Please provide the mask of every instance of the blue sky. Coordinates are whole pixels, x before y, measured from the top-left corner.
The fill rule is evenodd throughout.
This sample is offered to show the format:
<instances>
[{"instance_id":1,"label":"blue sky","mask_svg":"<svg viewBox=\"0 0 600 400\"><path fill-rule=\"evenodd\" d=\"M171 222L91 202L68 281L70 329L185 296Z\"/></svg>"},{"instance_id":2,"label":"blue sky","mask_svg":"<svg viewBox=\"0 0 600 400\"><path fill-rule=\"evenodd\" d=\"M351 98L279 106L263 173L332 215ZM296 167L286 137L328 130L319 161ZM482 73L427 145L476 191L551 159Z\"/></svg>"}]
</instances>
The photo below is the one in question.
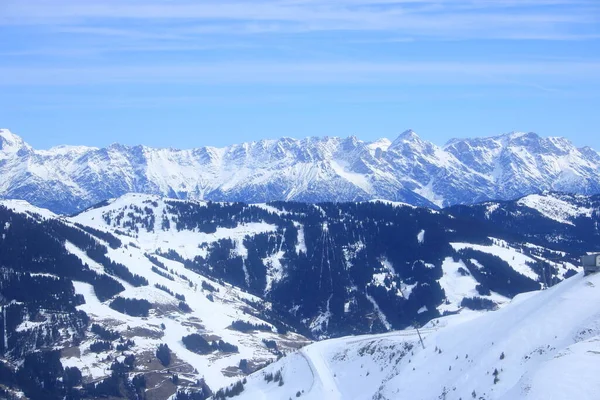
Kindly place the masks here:
<instances>
[{"instance_id":1,"label":"blue sky","mask_svg":"<svg viewBox=\"0 0 600 400\"><path fill-rule=\"evenodd\" d=\"M451 137L489 136L515 130L534 131L544 136L566 136L578 144L600 148L600 1L594 0L177 0L1 0L0 9L0 127L9 128L38 149L60 144L80 144L104 146L114 142L183 148L207 145L222 145L265 138L356 135L365 140L394 136L411 127L424 138L443 145Z\"/></svg>"}]
</instances>

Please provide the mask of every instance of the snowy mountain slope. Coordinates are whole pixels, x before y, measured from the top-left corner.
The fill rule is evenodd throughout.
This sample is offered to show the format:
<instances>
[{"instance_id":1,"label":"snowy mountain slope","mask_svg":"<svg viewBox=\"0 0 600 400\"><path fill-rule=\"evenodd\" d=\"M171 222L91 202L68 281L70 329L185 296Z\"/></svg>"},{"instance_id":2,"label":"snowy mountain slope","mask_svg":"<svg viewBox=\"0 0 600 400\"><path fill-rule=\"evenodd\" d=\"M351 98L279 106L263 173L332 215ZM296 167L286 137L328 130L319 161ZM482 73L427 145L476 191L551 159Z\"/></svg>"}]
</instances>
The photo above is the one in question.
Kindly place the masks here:
<instances>
[{"instance_id":1,"label":"snowy mountain slope","mask_svg":"<svg viewBox=\"0 0 600 400\"><path fill-rule=\"evenodd\" d=\"M173 373L177 373L183 386L195 386L200 379L210 387L218 387L234 381L262 365L274 361L280 352L298 348L310 341L301 335L283 330L284 325L270 312L271 304L232 285L205 277L187 269L180 263L157 255L148 256L148 241L123 235L112 235L96 228L90 229L72 220L52 217L51 213L22 202L9 201L0 203L26 218L35 230L36 223L60 223L83 234L85 228L95 236L93 240L105 248L107 260L123 265L137 280L109 271L106 262L98 262L91 251L81 245L81 237L70 233L72 239L64 241L64 252L78 258L84 266L101 275L110 276L121 284L124 289L110 299L99 299L98 287L71 277L75 296L81 296L75 310L84 311L89 319L88 326L83 332L76 333L69 329L55 332L52 347L63 348L61 360L64 367L77 367L83 374L84 383L98 382L111 376L113 362L123 355L134 354L138 361L133 372L151 374L156 385L148 388L159 392L155 398L164 399L175 392L175 386L169 384ZM9 325L14 325L14 335L8 330L6 356L12 353L17 361L23 346L36 348L36 341L31 339L44 334L45 329L55 329L55 310L40 309L37 313L31 309L21 315L9 307ZM9 267L12 247L7 241L20 239L10 235L23 235L18 222L9 214L0 236L0 248L4 253L0 258L1 274L10 274L19 272ZM221 341L236 347L235 351L210 351L205 354L196 354L182 342L183 336L199 334L210 342ZM110 302L118 297L150 301L151 308L147 316L129 315L112 307ZM133 344L124 351L116 346L127 342L114 341L110 347L99 352L92 348L101 338L89 329L92 324L98 324L124 340L133 340ZM168 365L161 365L156 361L155 350L164 343L169 346L172 362ZM42 276L52 279L60 279L60 272L44 273L33 272L32 276ZM36 249L34 243L19 244L37 253L47 251L43 248ZM0 295L9 296L4 287L0 278ZM234 328L235 323L250 324L242 330ZM231 229L232 234L244 237L249 231L236 232ZM28 309L29 305L25 300L11 304L24 306ZM187 240L190 248L196 245L193 236ZM34 263L20 270L37 269ZM63 313L67 319L74 310ZM139 284L139 279L145 279L146 283Z\"/></svg>"},{"instance_id":2,"label":"snowy mountain slope","mask_svg":"<svg viewBox=\"0 0 600 400\"><path fill-rule=\"evenodd\" d=\"M419 400L444 399L596 399L599 387L595 372L600 352L600 316L597 305L600 300L600 275L585 277L579 274L547 290L520 295L500 310L480 315L457 315L434 320L420 331L426 348L422 349L416 331L411 330L379 335L340 338L317 343L291 354L250 377L238 399L300 398L305 399L394 399L403 398ZM265 377L279 372L283 383L267 382Z\"/></svg>"},{"instance_id":3,"label":"snowy mountain slope","mask_svg":"<svg viewBox=\"0 0 600 400\"><path fill-rule=\"evenodd\" d=\"M497 188L496 199L508 199L520 197L524 194L536 193L542 190L551 190L587 194L598 193L599 189L597 177L600 158L597 152L589 148L577 149L565 138L543 138L533 133L515 133L487 138L452 140L443 148L456 157L469 168L491 178Z\"/></svg>"},{"instance_id":4,"label":"snowy mountain slope","mask_svg":"<svg viewBox=\"0 0 600 400\"><path fill-rule=\"evenodd\" d=\"M104 230L136 246L125 253L132 253L136 263L146 264L145 254L153 254L164 262L172 260L201 274L233 284L270 301L291 315L316 337L328 337L342 334L374 332L404 327L415 317L426 320L446 312L455 312L462 307L465 298L487 299L498 306L520 291L540 288L540 284L561 280L578 269L573 257L524 242L487 238L480 230L474 238L469 223L426 209L379 203L317 206L281 203L250 205L178 201L148 195L130 194L107 202L68 219L75 223ZM117 250L108 250L111 258L126 265L131 262ZM553 266L548 273L551 277L542 278L538 269L540 260ZM407 226L407 222L416 226L400 233L395 226ZM380 224L386 224L393 234L383 232ZM365 213L373 219L372 226L364 221ZM130 271L140 274L144 271L132 266ZM498 283L490 276L503 276ZM510 281L514 282L506 288L503 279Z\"/></svg>"},{"instance_id":5,"label":"snowy mountain slope","mask_svg":"<svg viewBox=\"0 0 600 400\"><path fill-rule=\"evenodd\" d=\"M591 208L573 201L573 198L577 199L578 196L569 196L567 199L557 196L531 195L523 198L518 201L518 205L530 208L536 210L546 217L557 221L558 222L573 225L573 220L580 217L589 218L595 210ZM583 196L578 198L586 200Z\"/></svg>"},{"instance_id":6,"label":"snowy mountain slope","mask_svg":"<svg viewBox=\"0 0 600 400\"><path fill-rule=\"evenodd\" d=\"M512 228L522 218L519 213L510 214L501 224L482 216L478 221L465 221L454 216L454 209L444 210L442 214L429 210L377 202L358 205L320 206L279 203L251 206L167 200L159 197L133 194L106 203L72 218L75 222L107 230L127 241L130 236L144 252L167 256L203 274L242 287L260 297L268 299L290 313L317 337L354 333L374 332L403 327L416 315L425 320L445 312L454 312L462 307L464 298L484 298L500 305L519 292L558 282L576 271L577 256L596 248L598 233L587 218L572 225L559 224L538 213L525 221L529 230L539 226L544 235L529 234L515 235ZM208 227L194 223L182 225L182 218L212 221ZM365 224L366 215L377 215L372 227ZM389 235L381 231L383 222L395 233ZM547 202L565 195L547 193ZM570 246L581 251L566 252L561 249ZM423 291L432 283L439 289ZM510 282L514 288L503 286L502 282ZM488 205L466 207L477 210ZM559 236L564 237L559 244L554 239ZM432 247L429 238L438 244ZM169 228L161 226L167 220Z\"/></svg>"},{"instance_id":7,"label":"snowy mountain slope","mask_svg":"<svg viewBox=\"0 0 600 400\"><path fill-rule=\"evenodd\" d=\"M198 378L213 388L240 381L245 375L282 353L291 353L309 341L307 337L318 339L354 334L386 332L459 312L458 320L506 306L518 293L551 286L577 273L577 257L586 251L600 250L595 197L545 193L537 204L547 205L560 200L577 210L581 207L592 210L563 223L519 201L456 207L439 211L386 201L310 204L282 202L255 205L176 200L145 194L130 194L103 202L72 217L57 216L20 201L0 201L0 302L9 302L7 338L8 360L13 363L36 350L61 349L60 361L64 367L76 367L83 373L85 385L103 382L114 374L113 363L133 354L136 360L127 377L144 374L155 399L165 399L179 389L198 390ZM329 355L307 349L291 357L302 357L296 373L309 383L310 371L326 371ZM182 339L195 333L214 344L206 354L196 354ZM107 349L96 350L102 338L91 329L97 323L118 335ZM169 366L160 365L155 355L157 347L167 343L173 358ZM331 377L314 384L346 399L345 388L334 390ZM136 313L145 299L150 303L147 315ZM114 304L120 297L134 302L120 308ZM429 324L423 332L428 335L439 326ZM389 359L388 350L380 350L377 357ZM523 218L528 228L514 230ZM173 372L180 377L176 387L171 381ZM372 368L368 379L381 379ZM502 214L502 225L494 218ZM367 379L366 373L353 379Z\"/></svg>"},{"instance_id":8,"label":"snowy mountain slope","mask_svg":"<svg viewBox=\"0 0 600 400\"><path fill-rule=\"evenodd\" d=\"M600 196L596 195L591 196L549 192L543 192L539 194L528 195L515 201L487 202L470 206L456 206L448 208L444 211L453 215L489 221L491 226L498 226L500 230L518 232L518 236L523 236L533 243L547 247L547 243L554 243L557 250L585 253L594 245L588 238L596 236L599 231L597 220L600 210Z\"/></svg>"},{"instance_id":9,"label":"snowy mountain slope","mask_svg":"<svg viewBox=\"0 0 600 400\"><path fill-rule=\"evenodd\" d=\"M493 199L511 199L545 190L556 190L588 194L600 192L600 155L590 148L577 149L567 140L559 138L542 138L534 134L514 133L491 138L452 141L442 148L421 139L412 131L406 131L393 141L383 139L373 142L364 142L353 136L345 139L328 137L320 138L264 140L221 148L205 147L190 150L154 149L143 146L128 147L116 144L102 149L79 146L62 146L43 151L34 149L7 129L0 129L0 189L0 197L26 200L35 205L62 213L71 214L108 198L118 197L130 191L186 199L253 202L288 201L320 202L325 201L358 201L381 199L431 207L473 203Z\"/></svg>"}]
</instances>

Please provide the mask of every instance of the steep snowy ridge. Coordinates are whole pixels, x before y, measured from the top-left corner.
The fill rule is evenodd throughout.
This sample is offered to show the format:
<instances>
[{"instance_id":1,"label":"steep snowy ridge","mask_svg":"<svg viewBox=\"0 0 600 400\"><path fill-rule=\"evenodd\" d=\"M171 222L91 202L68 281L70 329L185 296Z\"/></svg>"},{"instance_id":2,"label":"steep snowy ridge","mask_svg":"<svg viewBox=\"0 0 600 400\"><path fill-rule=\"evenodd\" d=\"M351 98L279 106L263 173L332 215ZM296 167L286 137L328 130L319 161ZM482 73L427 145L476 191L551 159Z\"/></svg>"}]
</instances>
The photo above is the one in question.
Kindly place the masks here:
<instances>
[{"instance_id":1,"label":"steep snowy ridge","mask_svg":"<svg viewBox=\"0 0 600 400\"><path fill-rule=\"evenodd\" d=\"M493 199L512 199L544 190L554 190L587 194L600 193L600 154L589 148L578 149L564 138L542 138L533 133L516 133L481 139L452 140L442 148L422 139L413 131L406 131L393 141L382 139L368 143L353 136L345 139L332 137L297 139L264 140L221 148L205 147L190 150L156 149L143 146L130 147L116 144L103 149L80 146L62 146L47 150L35 150L5 128L0 133L0 197L26 200L35 205L60 213L71 214L108 198L118 197L130 191L185 199L256 202L283 201L360 201L383 199L421 206L440 207L456 204L468 204Z\"/></svg>"},{"instance_id":2,"label":"steep snowy ridge","mask_svg":"<svg viewBox=\"0 0 600 400\"><path fill-rule=\"evenodd\" d=\"M420 330L426 348L422 348L415 330L400 331L388 334L341 338L316 343L292 354L250 377L239 399L295 398L320 400L325 399L409 399L420 400L443 399L496 399L509 400L532 399L597 399L600 384L596 377L596 367L600 361L600 316L597 305L600 301L600 275L585 277L580 273L548 290L520 295L500 310L480 315L464 313L432 321ZM265 377L279 373L283 384L267 381Z\"/></svg>"}]
</instances>

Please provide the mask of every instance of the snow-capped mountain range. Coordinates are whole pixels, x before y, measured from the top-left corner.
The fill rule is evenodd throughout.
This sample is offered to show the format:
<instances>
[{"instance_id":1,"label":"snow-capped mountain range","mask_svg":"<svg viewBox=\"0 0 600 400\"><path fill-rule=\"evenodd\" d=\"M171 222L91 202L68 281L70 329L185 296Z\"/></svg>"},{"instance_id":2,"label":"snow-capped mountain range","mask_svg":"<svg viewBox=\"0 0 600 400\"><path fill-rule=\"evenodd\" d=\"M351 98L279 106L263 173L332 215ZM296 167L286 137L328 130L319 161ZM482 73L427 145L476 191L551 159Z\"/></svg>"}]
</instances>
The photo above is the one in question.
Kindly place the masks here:
<instances>
[{"instance_id":1,"label":"snow-capped mountain range","mask_svg":"<svg viewBox=\"0 0 600 400\"><path fill-rule=\"evenodd\" d=\"M361 201L375 199L398 201L420 206L441 207L457 204L469 204L489 200L512 199L546 190L586 194L600 193L600 154L589 147L577 148L564 138L544 138L532 133L513 133L487 138L452 140L441 148L418 137L413 131L405 131L393 141L383 139L369 143L352 136L345 139L332 137L297 139L264 140L221 148L205 147L190 150L156 149L143 146L130 147L117 144L102 149L82 146L61 146L46 150L35 150L22 139L6 129L0 129L0 198L26 200L32 204L61 213L74 213L105 199L117 197L130 192L153 194L183 199L248 202L289 201L321 202L326 201Z\"/></svg>"}]
</instances>

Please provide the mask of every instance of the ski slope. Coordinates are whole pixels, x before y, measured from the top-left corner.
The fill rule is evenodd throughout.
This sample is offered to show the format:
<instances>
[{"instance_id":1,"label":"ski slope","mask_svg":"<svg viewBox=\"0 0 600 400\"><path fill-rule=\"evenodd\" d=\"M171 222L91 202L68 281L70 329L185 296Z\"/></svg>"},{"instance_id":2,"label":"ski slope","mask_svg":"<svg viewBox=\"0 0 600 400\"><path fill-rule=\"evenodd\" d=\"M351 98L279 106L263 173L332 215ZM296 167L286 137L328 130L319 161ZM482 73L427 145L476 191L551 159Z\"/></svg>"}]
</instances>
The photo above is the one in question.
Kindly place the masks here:
<instances>
[{"instance_id":1,"label":"ski slope","mask_svg":"<svg viewBox=\"0 0 600 400\"><path fill-rule=\"evenodd\" d=\"M410 330L379 335L334 339L310 345L251 376L239 399L278 398L295 398L299 392L302 399L346 399L350 400L379 399L477 399L526 400L530 399L583 400L597 400L600 392L600 381L596 377L600 359L600 275L584 276L579 274L547 290L519 295L503 308L486 314L464 313L435 320L422 329L425 348L421 348L415 331ZM264 374L282 371L283 386L264 380Z\"/></svg>"}]
</instances>

